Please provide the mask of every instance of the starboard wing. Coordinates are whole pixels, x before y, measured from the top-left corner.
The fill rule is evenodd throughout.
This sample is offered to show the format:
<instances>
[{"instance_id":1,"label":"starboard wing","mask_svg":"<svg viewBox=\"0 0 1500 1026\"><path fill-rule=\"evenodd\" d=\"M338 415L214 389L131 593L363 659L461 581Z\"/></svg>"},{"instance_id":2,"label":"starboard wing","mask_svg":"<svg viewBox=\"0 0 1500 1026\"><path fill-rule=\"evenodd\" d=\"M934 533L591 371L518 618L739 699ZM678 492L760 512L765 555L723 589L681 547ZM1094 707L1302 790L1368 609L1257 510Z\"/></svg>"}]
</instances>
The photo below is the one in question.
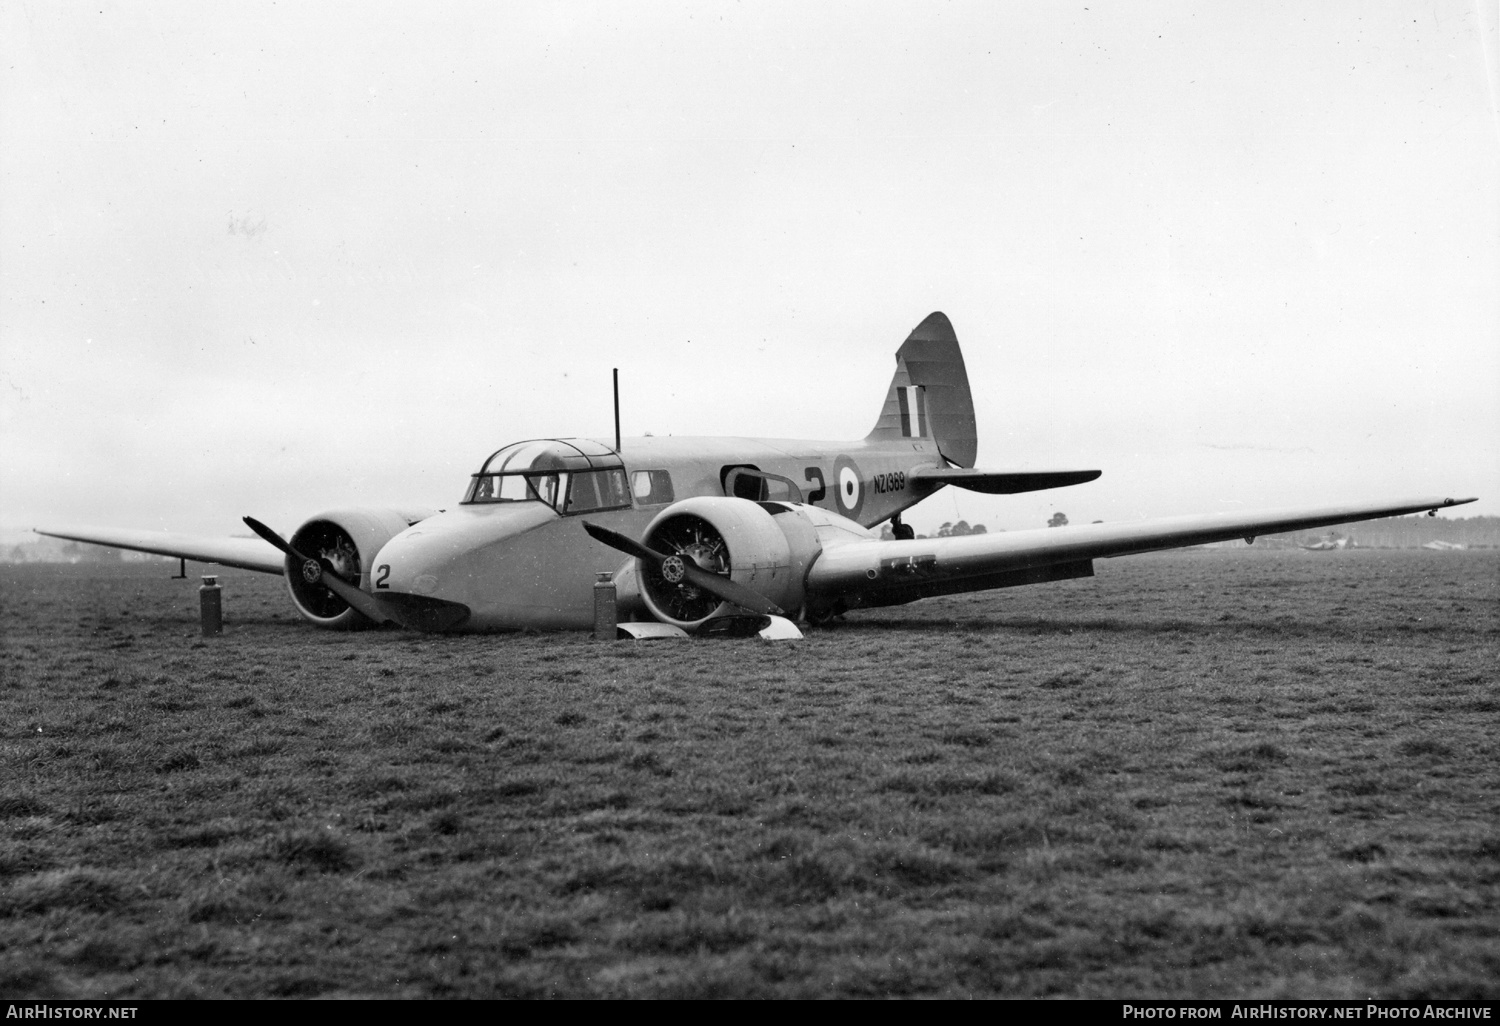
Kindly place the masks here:
<instances>
[{"instance_id":1,"label":"starboard wing","mask_svg":"<svg viewBox=\"0 0 1500 1026\"><path fill-rule=\"evenodd\" d=\"M284 556L272 546L259 538L197 536L163 532L110 528L68 527L64 528L36 528L36 533L78 542L151 553L279 575L283 573Z\"/></svg>"},{"instance_id":2,"label":"starboard wing","mask_svg":"<svg viewBox=\"0 0 1500 1026\"><path fill-rule=\"evenodd\" d=\"M1476 501L1472 499L1427 498L1377 504L1186 516L1120 523L1105 523L955 537L891 541L855 540L826 547L808 575L808 595L845 598L849 605L875 605L915 598L1092 575L1092 559L1154 551L1436 510Z\"/></svg>"},{"instance_id":3,"label":"starboard wing","mask_svg":"<svg viewBox=\"0 0 1500 1026\"><path fill-rule=\"evenodd\" d=\"M973 491L991 494L1011 494L1062 487L1091 481L1101 477L1101 470L990 470L956 467L923 467L910 472L908 478L927 491L934 491L947 483Z\"/></svg>"}]
</instances>

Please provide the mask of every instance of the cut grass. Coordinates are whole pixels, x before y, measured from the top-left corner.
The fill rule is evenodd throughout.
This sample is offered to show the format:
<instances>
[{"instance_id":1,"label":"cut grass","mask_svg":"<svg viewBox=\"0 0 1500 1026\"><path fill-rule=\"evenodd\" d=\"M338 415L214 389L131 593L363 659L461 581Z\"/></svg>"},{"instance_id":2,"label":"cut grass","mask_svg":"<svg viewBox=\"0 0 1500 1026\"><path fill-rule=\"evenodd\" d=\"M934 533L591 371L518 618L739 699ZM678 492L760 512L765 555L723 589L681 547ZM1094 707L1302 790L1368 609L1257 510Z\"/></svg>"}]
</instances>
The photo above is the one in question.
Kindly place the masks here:
<instances>
[{"instance_id":1,"label":"cut grass","mask_svg":"<svg viewBox=\"0 0 1500 1026\"><path fill-rule=\"evenodd\" d=\"M0 580L0 992L19 997L348 996L1078 996L1495 997L1500 976L1500 688L1500 559L1490 554L1190 552L1100 563L1097 579L863 612L800 643L595 644L584 635L481 637L321 633L292 618L279 580L225 572L227 633L199 638L194 593L151 565L3 568Z\"/></svg>"}]
</instances>

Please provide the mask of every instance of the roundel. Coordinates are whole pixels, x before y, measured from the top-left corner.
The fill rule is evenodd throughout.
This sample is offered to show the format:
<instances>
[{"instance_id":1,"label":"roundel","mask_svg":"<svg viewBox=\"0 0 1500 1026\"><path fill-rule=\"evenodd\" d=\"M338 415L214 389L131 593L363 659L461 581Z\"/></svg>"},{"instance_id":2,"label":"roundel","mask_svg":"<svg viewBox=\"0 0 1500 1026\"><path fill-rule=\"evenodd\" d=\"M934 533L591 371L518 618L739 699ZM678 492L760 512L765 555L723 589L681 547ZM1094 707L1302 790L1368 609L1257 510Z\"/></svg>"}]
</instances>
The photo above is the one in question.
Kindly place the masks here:
<instances>
[{"instance_id":1,"label":"roundel","mask_svg":"<svg viewBox=\"0 0 1500 1026\"><path fill-rule=\"evenodd\" d=\"M839 512L852 519L856 519L863 506L863 483L857 466L848 457L840 456L835 463L836 486Z\"/></svg>"}]
</instances>

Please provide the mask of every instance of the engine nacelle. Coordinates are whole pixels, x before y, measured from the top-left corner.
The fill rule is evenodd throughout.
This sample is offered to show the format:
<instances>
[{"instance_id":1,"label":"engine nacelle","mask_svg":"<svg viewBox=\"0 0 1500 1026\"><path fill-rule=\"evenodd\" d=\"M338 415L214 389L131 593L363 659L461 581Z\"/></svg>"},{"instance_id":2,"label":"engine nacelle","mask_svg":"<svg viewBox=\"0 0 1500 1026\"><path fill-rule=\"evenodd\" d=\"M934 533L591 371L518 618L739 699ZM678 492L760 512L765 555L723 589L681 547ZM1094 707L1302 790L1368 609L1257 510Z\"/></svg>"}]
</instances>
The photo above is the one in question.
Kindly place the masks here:
<instances>
[{"instance_id":1,"label":"engine nacelle","mask_svg":"<svg viewBox=\"0 0 1500 1026\"><path fill-rule=\"evenodd\" d=\"M732 497L696 497L677 502L660 513L647 527L642 542L658 552L690 555L703 570L726 575L735 582L752 589L792 614L803 606L806 572L821 551L816 528L800 506L783 503L761 503ZM651 614L661 621L692 631L726 604L684 580L670 582L659 567L638 560L641 597Z\"/></svg>"},{"instance_id":2,"label":"engine nacelle","mask_svg":"<svg viewBox=\"0 0 1500 1026\"><path fill-rule=\"evenodd\" d=\"M320 514L303 523L290 538L291 547L306 555L325 559L341 577L367 591L372 590L369 569L379 551L389 540L437 510L399 510L386 508L338 510ZM372 626L372 622L321 583L312 583L307 580L299 563L289 556L285 560L285 574L293 601L301 615L318 626L334 629L354 629Z\"/></svg>"}]
</instances>

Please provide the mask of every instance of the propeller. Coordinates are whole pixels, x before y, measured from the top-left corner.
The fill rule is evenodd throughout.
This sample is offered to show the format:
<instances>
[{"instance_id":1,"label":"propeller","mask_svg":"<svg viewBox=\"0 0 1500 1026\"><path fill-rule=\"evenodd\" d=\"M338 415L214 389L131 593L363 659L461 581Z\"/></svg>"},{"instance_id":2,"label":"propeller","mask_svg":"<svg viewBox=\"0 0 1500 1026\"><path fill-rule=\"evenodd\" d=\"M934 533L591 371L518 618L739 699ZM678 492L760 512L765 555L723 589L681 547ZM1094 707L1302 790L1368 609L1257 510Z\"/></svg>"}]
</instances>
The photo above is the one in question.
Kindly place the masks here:
<instances>
[{"instance_id":1,"label":"propeller","mask_svg":"<svg viewBox=\"0 0 1500 1026\"><path fill-rule=\"evenodd\" d=\"M389 617L370 595L341 578L326 561L309 557L299 552L266 525L251 517L245 516L242 521L260 537L301 564L300 570L304 579L310 584L322 583L357 611L377 623L385 622Z\"/></svg>"},{"instance_id":2,"label":"propeller","mask_svg":"<svg viewBox=\"0 0 1500 1026\"><path fill-rule=\"evenodd\" d=\"M587 533L597 541L659 567L666 580L674 584L684 579L695 586L720 598L754 612L771 615L784 615L782 609L760 594L723 576L701 569L690 555L660 553L622 534L585 522L583 526Z\"/></svg>"}]
</instances>

